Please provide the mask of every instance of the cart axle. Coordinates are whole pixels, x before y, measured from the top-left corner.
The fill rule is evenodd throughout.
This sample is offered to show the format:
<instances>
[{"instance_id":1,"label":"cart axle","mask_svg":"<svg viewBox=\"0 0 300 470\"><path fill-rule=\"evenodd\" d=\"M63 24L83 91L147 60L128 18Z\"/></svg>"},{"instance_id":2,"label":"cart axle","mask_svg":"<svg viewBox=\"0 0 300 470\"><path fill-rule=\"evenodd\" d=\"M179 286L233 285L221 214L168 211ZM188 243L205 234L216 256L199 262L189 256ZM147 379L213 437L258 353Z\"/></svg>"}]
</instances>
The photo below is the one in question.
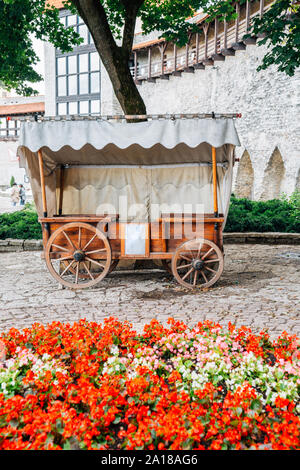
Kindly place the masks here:
<instances>
[{"instance_id":1,"label":"cart axle","mask_svg":"<svg viewBox=\"0 0 300 470\"><path fill-rule=\"evenodd\" d=\"M85 253L83 251L79 250L78 250L73 253L73 257L76 262L82 262L85 258Z\"/></svg>"},{"instance_id":2,"label":"cart axle","mask_svg":"<svg viewBox=\"0 0 300 470\"><path fill-rule=\"evenodd\" d=\"M204 265L204 261L203 261L199 259L196 259L192 261L192 267L197 271L201 271L203 269Z\"/></svg>"}]
</instances>

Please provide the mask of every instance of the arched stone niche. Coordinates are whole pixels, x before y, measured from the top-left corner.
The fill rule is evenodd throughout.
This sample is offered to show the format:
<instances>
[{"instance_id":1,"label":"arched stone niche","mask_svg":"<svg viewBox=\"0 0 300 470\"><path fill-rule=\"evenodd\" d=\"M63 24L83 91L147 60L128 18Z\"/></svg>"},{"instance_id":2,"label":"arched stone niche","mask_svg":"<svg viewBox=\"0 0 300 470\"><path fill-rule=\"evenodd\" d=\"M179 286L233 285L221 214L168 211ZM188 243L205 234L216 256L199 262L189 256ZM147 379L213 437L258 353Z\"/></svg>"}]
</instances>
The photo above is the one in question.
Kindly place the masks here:
<instances>
[{"instance_id":1,"label":"arched stone niche","mask_svg":"<svg viewBox=\"0 0 300 470\"><path fill-rule=\"evenodd\" d=\"M280 196L281 190L282 185L285 174L285 168L282 156L277 146L270 158L264 173L264 175L262 187L262 191L260 199L265 200L275 199Z\"/></svg>"},{"instance_id":2,"label":"arched stone niche","mask_svg":"<svg viewBox=\"0 0 300 470\"><path fill-rule=\"evenodd\" d=\"M241 198L245 198L252 199L253 197L254 173L254 172L250 156L247 150L245 150L242 156L238 165L236 180L234 193L237 197Z\"/></svg>"}]
</instances>

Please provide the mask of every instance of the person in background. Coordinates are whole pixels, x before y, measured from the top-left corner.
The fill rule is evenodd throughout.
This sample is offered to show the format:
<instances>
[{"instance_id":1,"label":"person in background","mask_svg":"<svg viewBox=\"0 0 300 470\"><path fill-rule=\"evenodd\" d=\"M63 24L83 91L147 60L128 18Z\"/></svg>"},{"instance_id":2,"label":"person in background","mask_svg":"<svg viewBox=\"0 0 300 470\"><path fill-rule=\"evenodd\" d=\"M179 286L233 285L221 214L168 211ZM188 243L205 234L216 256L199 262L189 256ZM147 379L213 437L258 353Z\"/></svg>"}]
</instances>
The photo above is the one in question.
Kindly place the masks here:
<instances>
[{"instance_id":1,"label":"person in background","mask_svg":"<svg viewBox=\"0 0 300 470\"><path fill-rule=\"evenodd\" d=\"M19 190L20 204L22 207L25 203L26 195L24 186L21 184L19 184Z\"/></svg>"},{"instance_id":2,"label":"person in background","mask_svg":"<svg viewBox=\"0 0 300 470\"><path fill-rule=\"evenodd\" d=\"M20 199L19 190L16 183L13 183L11 192L10 197L11 197L12 205L15 206L18 204Z\"/></svg>"}]
</instances>

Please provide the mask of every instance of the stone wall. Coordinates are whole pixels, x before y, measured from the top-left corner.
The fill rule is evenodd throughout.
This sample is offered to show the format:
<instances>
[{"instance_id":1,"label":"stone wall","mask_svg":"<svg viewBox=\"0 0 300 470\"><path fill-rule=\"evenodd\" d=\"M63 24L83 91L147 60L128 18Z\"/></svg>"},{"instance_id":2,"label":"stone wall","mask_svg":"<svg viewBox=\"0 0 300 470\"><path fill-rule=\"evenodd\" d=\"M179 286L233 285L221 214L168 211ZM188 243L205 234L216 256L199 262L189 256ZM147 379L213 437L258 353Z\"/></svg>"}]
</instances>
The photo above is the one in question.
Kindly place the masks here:
<instances>
[{"instance_id":1,"label":"stone wall","mask_svg":"<svg viewBox=\"0 0 300 470\"><path fill-rule=\"evenodd\" d=\"M148 113L230 112L241 112L243 117L235 122L240 136L241 146L236 152L237 157L241 158L240 166L235 165L235 177L234 190L237 189L238 194L250 196L256 199L277 197L282 192L289 194L294 191L300 180L300 121L299 117L300 97L300 71L293 77L289 77L272 67L260 72L256 70L266 51L265 47L252 45L244 51L236 51L235 57L226 57L225 62L215 62L214 66L207 66L205 70L196 70L194 74L184 72L180 78L171 76L169 80L157 80L156 83L142 82L139 89L146 103Z\"/></svg>"},{"instance_id":2,"label":"stone wall","mask_svg":"<svg viewBox=\"0 0 300 470\"><path fill-rule=\"evenodd\" d=\"M193 73L183 73L181 77L171 76L169 80L157 80L155 84L144 81L138 88L145 101L148 113L231 112L240 112L244 116L236 122L242 146L236 149L236 154L241 160L239 165L235 165L234 174L234 191L240 196L245 196L257 199L267 199L278 196L282 191L290 195L295 189L300 187L300 123L299 115L300 101L300 71L293 77L289 77L272 67L260 72L256 70L266 51L265 47L252 45L244 51L236 51L235 57L226 57L225 62L215 62L215 66L207 66L205 70L197 70ZM53 46L46 44L45 49L46 72L45 76L46 96L45 103L46 115L55 115L55 55ZM107 72L101 65L101 115L122 113L113 91ZM147 54L139 54L138 59L140 64L147 61ZM153 55L154 61L158 49ZM172 52L167 50L167 55Z\"/></svg>"}]
</instances>

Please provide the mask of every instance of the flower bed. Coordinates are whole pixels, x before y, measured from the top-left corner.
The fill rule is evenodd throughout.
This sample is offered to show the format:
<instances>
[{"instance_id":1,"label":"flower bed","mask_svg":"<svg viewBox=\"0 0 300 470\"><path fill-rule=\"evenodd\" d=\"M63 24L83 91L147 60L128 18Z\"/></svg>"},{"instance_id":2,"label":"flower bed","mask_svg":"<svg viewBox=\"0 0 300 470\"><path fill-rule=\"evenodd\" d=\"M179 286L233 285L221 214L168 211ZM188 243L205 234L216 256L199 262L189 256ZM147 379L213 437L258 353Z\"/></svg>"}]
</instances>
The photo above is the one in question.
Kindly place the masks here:
<instances>
[{"instance_id":1,"label":"flower bed","mask_svg":"<svg viewBox=\"0 0 300 470\"><path fill-rule=\"evenodd\" d=\"M284 333L272 343L265 331L256 336L247 328L236 329L230 324L226 330L217 324L206 322L190 329L184 324L171 319L167 328L155 320L145 327L143 335L138 336L129 324L110 318L101 325L84 321L72 325L55 322L46 327L35 323L31 328L20 331L13 329L1 336L6 352L0 371L0 449L240 449L255 448L300 449L299 388L299 344L297 338Z\"/></svg>"}]
</instances>

